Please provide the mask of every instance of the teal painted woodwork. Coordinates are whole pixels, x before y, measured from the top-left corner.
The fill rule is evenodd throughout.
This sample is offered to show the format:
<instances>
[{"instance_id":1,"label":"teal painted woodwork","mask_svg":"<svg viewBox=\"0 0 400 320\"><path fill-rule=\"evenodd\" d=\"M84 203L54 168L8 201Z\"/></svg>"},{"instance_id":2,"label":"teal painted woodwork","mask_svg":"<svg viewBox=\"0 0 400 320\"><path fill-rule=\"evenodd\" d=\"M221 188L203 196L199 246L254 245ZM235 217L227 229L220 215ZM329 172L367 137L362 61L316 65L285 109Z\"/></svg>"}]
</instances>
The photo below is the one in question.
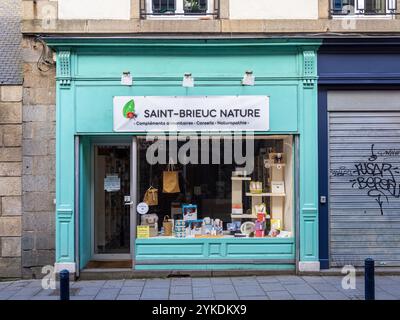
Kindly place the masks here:
<instances>
[{"instance_id":1,"label":"teal painted woodwork","mask_svg":"<svg viewBox=\"0 0 400 320\"><path fill-rule=\"evenodd\" d=\"M278 259L295 260L294 239L292 238L285 239L281 238L272 239L262 238L249 238L245 239L231 238L206 239L202 238L198 239L194 238L180 239L164 239L151 238L147 239L137 239L136 244L136 261L152 259L161 260L188 259L232 259L232 263L236 259Z\"/></svg>"},{"instance_id":2,"label":"teal painted woodwork","mask_svg":"<svg viewBox=\"0 0 400 320\"><path fill-rule=\"evenodd\" d=\"M171 264L147 265L136 265L135 268L137 270L154 270L152 271L161 270L204 270L202 271L211 270L251 270L274 271L295 271L295 264L256 264L252 263L244 264L237 264L231 263L233 264L183 264L179 265Z\"/></svg>"},{"instance_id":3,"label":"teal painted woodwork","mask_svg":"<svg viewBox=\"0 0 400 320\"><path fill-rule=\"evenodd\" d=\"M79 235L80 239L79 244L80 267L84 268L91 258L91 240L92 236L91 223L91 173L92 166L91 159L91 139L83 135L80 139L80 196L79 194L80 202L80 222Z\"/></svg>"},{"instance_id":4,"label":"teal painted woodwork","mask_svg":"<svg viewBox=\"0 0 400 320\"><path fill-rule=\"evenodd\" d=\"M317 124L316 51L319 45L319 41L306 39L202 40L149 40L127 39L48 39L48 44L57 51L57 112L56 181L56 262L75 262L74 240L74 135L84 136L121 137L128 135L117 134L112 131L112 97L121 95L270 95L270 134L279 133L298 134L300 142L299 203L300 211L298 216L300 261L318 261L318 247ZM168 256L189 258L194 256L210 259L232 259L232 264L215 265L209 264L193 265L193 269L212 268L218 269L231 268L257 269L261 266L234 264L234 259L295 259L295 239L260 239L233 240L209 241L196 239L179 241L169 240L159 245L152 239L136 241L137 260L152 258L162 259ZM90 144L88 139L81 139L81 158L80 249L81 265L90 260L90 205L89 196L90 174L88 158ZM241 87L241 79L246 70L253 70L257 84L253 87ZM195 88L182 88L181 83L184 72L191 72L195 80ZM133 77L134 86L120 86L120 78L123 71L130 71ZM160 266L136 265L136 269L180 268L180 266ZM268 265L264 268L293 268L293 266ZM165 247L162 253L156 246Z\"/></svg>"}]
</instances>

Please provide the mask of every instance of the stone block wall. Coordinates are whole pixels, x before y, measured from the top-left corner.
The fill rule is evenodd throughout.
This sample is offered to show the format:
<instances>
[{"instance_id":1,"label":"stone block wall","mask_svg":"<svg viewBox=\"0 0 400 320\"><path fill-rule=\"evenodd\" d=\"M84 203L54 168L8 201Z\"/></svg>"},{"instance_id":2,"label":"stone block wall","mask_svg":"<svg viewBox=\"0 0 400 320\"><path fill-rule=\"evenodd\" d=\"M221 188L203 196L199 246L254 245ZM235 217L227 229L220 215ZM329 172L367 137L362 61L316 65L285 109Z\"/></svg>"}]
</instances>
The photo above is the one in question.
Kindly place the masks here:
<instances>
[{"instance_id":1,"label":"stone block wall","mask_svg":"<svg viewBox=\"0 0 400 320\"><path fill-rule=\"evenodd\" d=\"M22 43L22 55L24 80L23 89L22 124L22 209L23 213L22 222L22 278L39 278L43 276L41 270L44 265L53 265L55 261L55 137L55 66L47 66L39 70L38 64L43 48L41 43L36 41L31 37L24 37Z\"/></svg>"},{"instance_id":2,"label":"stone block wall","mask_svg":"<svg viewBox=\"0 0 400 320\"><path fill-rule=\"evenodd\" d=\"M22 183L21 179L22 173L22 86L5 85L0 87L0 278L17 278L21 277L21 240L22 230L21 226L22 222Z\"/></svg>"}]
</instances>

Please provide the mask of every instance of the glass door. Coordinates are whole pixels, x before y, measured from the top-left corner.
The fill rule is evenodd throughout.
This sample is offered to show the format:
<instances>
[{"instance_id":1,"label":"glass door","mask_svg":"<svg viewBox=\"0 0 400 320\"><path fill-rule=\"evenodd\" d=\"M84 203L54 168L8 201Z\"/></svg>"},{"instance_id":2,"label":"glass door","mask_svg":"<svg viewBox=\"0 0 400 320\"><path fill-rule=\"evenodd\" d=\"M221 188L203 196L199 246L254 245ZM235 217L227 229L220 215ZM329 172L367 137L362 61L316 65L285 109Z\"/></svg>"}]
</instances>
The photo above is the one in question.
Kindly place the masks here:
<instances>
[{"instance_id":1,"label":"glass door","mask_svg":"<svg viewBox=\"0 0 400 320\"><path fill-rule=\"evenodd\" d=\"M93 258L130 258L130 211L132 203L130 197L130 178L131 170L130 166L131 152L130 145L121 144L109 145L95 145L94 148L93 211Z\"/></svg>"}]
</instances>

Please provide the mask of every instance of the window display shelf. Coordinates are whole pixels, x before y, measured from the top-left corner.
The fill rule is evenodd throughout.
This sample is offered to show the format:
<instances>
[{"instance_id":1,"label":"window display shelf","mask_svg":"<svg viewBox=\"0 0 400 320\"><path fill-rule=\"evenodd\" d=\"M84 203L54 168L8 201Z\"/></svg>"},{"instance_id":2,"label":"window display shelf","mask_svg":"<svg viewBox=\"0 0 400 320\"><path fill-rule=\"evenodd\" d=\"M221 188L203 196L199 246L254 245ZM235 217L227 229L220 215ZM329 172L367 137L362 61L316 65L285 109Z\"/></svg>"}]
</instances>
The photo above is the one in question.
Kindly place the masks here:
<instances>
[{"instance_id":1,"label":"window display shelf","mask_svg":"<svg viewBox=\"0 0 400 320\"><path fill-rule=\"evenodd\" d=\"M234 181L251 181L251 177L239 177L233 176L230 178Z\"/></svg>"},{"instance_id":2,"label":"window display shelf","mask_svg":"<svg viewBox=\"0 0 400 320\"><path fill-rule=\"evenodd\" d=\"M257 216L255 216L251 214L231 214L231 218L234 219L257 219Z\"/></svg>"},{"instance_id":3,"label":"window display shelf","mask_svg":"<svg viewBox=\"0 0 400 320\"><path fill-rule=\"evenodd\" d=\"M246 196L257 197L284 197L287 195L284 193L252 193L248 192L247 191Z\"/></svg>"}]
</instances>

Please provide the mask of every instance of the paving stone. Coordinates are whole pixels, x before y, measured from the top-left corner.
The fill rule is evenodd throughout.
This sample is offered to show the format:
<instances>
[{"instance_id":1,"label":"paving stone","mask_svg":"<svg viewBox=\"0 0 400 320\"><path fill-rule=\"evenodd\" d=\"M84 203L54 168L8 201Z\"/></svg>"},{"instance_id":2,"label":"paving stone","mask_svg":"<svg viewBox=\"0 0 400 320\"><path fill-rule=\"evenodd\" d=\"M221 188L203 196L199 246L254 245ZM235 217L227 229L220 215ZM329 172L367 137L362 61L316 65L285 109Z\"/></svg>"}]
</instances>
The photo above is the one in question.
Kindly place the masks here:
<instances>
[{"instance_id":1,"label":"paving stone","mask_svg":"<svg viewBox=\"0 0 400 320\"><path fill-rule=\"evenodd\" d=\"M124 280L108 280L103 284L103 288L116 289L117 289L121 288L124 284Z\"/></svg>"},{"instance_id":2,"label":"paving stone","mask_svg":"<svg viewBox=\"0 0 400 320\"><path fill-rule=\"evenodd\" d=\"M175 286L187 286L192 284L192 279L190 278L173 278L170 283Z\"/></svg>"},{"instance_id":3,"label":"paving stone","mask_svg":"<svg viewBox=\"0 0 400 320\"><path fill-rule=\"evenodd\" d=\"M324 300L326 299L322 296L318 294L294 294L293 296L295 300Z\"/></svg>"},{"instance_id":4,"label":"paving stone","mask_svg":"<svg viewBox=\"0 0 400 320\"><path fill-rule=\"evenodd\" d=\"M340 292L322 292L320 293L325 299L330 300L347 300L348 298L347 296Z\"/></svg>"},{"instance_id":5,"label":"paving stone","mask_svg":"<svg viewBox=\"0 0 400 320\"><path fill-rule=\"evenodd\" d=\"M146 280L145 287L146 288L169 288L170 286L170 280L161 280L158 279L154 280Z\"/></svg>"},{"instance_id":6,"label":"paving stone","mask_svg":"<svg viewBox=\"0 0 400 320\"><path fill-rule=\"evenodd\" d=\"M123 283L123 287L143 287L145 284L145 280L140 280L132 279L128 279L130 280L125 280L124 285Z\"/></svg>"},{"instance_id":7,"label":"paving stone","mask_svg":"<svg viewBox=\"0 0 400 320\"><path fill-rule=\"evenodd\" d=\"M211 278L211 282L213 285L216 284L226 285L230 284L231 286L232 282L230 278Z\"/></svg>"},{"instance_id":8,"label":"paving stone","mask_svg":"<svg viewBox=\"0 0 400 320\"><path fill-rule=\"evenodd\" d=\"M235 293L235 289L233 285L213 285L212 288L215 294L216 293L228 293L232 292Z\"/></svg>"},{"instance_id":9,"label":"paving stone","mask_svg":"<svg viewBox=\"0 0 400 320\"><path fill-rule=\"evenodd\" d=\"M44 296L42 297L46 296L55 295L56 291L58 294L58 291L53 289L43 289L37 293L36 296Z\"/></svg>"},{"instance_id":10,"label":"paving stone","mask_svg":"<svg viewBox=\"0 0 400 320\"><path fill-rule=\"evenodd\" d=\"M339 289L336 287L330 284L326 283L325 284L319 283L310 283L310 286L314 289L319 292L339 292Z\"/></svg>"},{"instance_id":11,"label":"paving stone","mask_svg":"<svg viewBox=\"0 0 400 320\"><path fill-rule=\"evenodd\" d=\"M4 290L0 292L0 300L6 300L13 296L14 295L19 291L17 290Z\"/></svg>"},{"instance_id":12,"label":"paving stone","mask_svg":"<svg viewBox=\"0 0 400 320\"><path fill-rule=\"evenodd\" d=\"M22 300L24 301L29 300L34 296L32 295L15 295L11 297L7 300Z\"/></svg>"},{"instance_id":13,"label":"paving stone","mask_svg":"<svg viewBox=\"0 0 400 320\"><path fill-rule=\"evenodd\" d=\"M192 300L193 298L192 294L172 294L174 295L170 295L169 300Z\"/></svg>"},{"instance_id":14,"label":"paving stone","mask_svg":"<svg viewBox=\"0 0 400 320\"><path fill-rule=\"evenodd\" d=\"M193 288L193 295L194 299L205 298L210 298L214 297L214 296L213 292L211 288L200 287L198 288Z\"/></svg>"},{"instance_id":15,"label":"paving stone","mask_svg":"<svg viewBox=\"0 0 400 320\"><path fill-rule=\"evenodd\" d=\"M261 283L260 285L264 291L270 291L268 292L275 291L284 291L286 290L284 286L280 283Z\"/></svg>"},{"instance_id":16,"label":"paving stone","mask_svg":"<svg viewBox=\"0 0 400 320\"><path fill-rule=\"evenodd\" d=\"M282 284L284 285L289 284L287 285L302 284L306 284L306 282L300 277L288 275L284 275L280 276L276 276L277 280Z\"/></svg>"},{"instance_id":17,"label":"paving stone","mask_svg":"<svg viewBox=\"0 0 400 320\"><path fill-rule=\"evenodd\" d=\"M40 280L34 280L30 282L26 287L26 288L30 287L29 288L39 287L42 288L42 281Z\"/></svg>"},{"instance_id":18,"label":"paving stone","mask_svg":"<svg viewBox=\"0 0 400 320\"><path fill-rule=\"evenodd\" d=\"M288 292L289 291L292 294L315 294L318 292L311 287L305 284L304 285L296 284L294 285L284 285L284 286Z\"/></svg>"},{"instance_id":19,"label":"paving stone","mask_svg":"<svg viewBox=\"0 0 400 320\"><path fill-rule=\"evenodd\" d=\"M80 296L72 296L71 295L70 300L94 300L95 296L93 295L82 295Z\"/></svg>"},{"instance_id":20,"label":"paving stone","mask_svg":"<svg viewBox=\"0 0 400 320\"><path fill-rule=\"evenodd\" d=\"M239 300L239 298L236 293L232 292L234 293L223 292L225 293L215 293L215 299L218 300Z\"/></svg>"},{"instance_id":21,"label":"paving stone","mask_svg":"<svg viewBox=\"0 0 400 320\"><path fill-rule=\"evenodd\" d=\"M302 276L301 278L305 281L310 284L324 284L328 283L323 277L319 276Z\"/></svg>"},{"instance_id":22,"label":"paving stone","mask_svg":"<svg viewBox=\"0 0 400 320\"><path fill-rule=\"evenodd\" d=\"M0 292L4 289L12 284L12 282L3 282L5 283L0 282Z\"/></svg>"},{"instance_id":23,"label":"paving stone","mask_svg":"<svg viewBox=\"0 0 400 320\"><path fill-rule=\"evenodd\" d=\"M112 288L110 289L101 289L95 298L95 300L115 300L118 295L120 291L120 289Z\"/></svg>"},{"instance_id":24,"label":"paving stone","mask_svg":"<svg viewBox=\"0 0 400 320\"><path fill-rule=\"evenodd\" d=\"M31 296L30 300L52 300L56 301L59 300L59 297L55 296L39 296L37 295L32 297Z\"/></svg>"},{"instance_id":25,"label":"paving stone","mask_svg":"<svg viewBox=\"0 0 400 320\"><path fill-rule=\"evenodd\" d=\"M24 288L20 290L16 293L15 297L18 296L33 296L40 292L43 289L39 288L30 288L24 287Z\"/></svg>"},{"instance_id":26,"label":"paving stone","mask_svg":"<svg viewBox=\"0 0 400 320\"><path fill-rule=\"evenodd\" d=\"M242 285L244 286L236 287L236 292L239 297L254 296L261 296L265 294L265 293L261 287L259 286L252 286Z\"/></svg>"},{"instance_id":27,"label":"paving stone","mask_svg":"<svg viewBox=\"0 0 400 320\"><path fill-rule=\"evenodd\" d=\"M141 294L143 290L143 287L122 287L119 293L122 295L134 295Z\"/></svg>"},{"instance_id":28,"label":"paving stone","mask_svg":"<svg viewBox=\"0 0 400 320\"><path fill-rule=\"evenodd\" d=\"M97 287L101 287L107 282L104 280L95 280L91 281L77 281L70 284L70 287L73 288L78 288Z\"/></svg>"},{"instance_id":29,"label":"paving stone","mask_svg":"<svg viewBox=\"0 0 400 320\"><path fill-rule=\"evenodd\" d=\"M79 296L95 296L99 293L100 289L100 287L83 287L78 291L76 295Z\"/></svg>"},{"instance_id":30,"label":"paving stone","mask_svg":"<svg viewBox=\"0 0 400 320\"><path fill-rule=\"evenodd\" d=\"M375 295L375 299L378 300L398 300L399 298L391 294L384 292L376 292Z\"/></svg>"},{"instance_id":31,"label":"paving stone","mask_svg":"<svg viewBox=\"0 0 400 320\"><path fill-rule=\"evenodd\" d=\"M269 297L268 298L265 294L264 296L250 296L240 297L240 300L270 300Z\"/></svg>"},{"instance_id":32,"label":"paving stone","mask_svg":"<svg viewBox=\"0 0 400 320\"><path fill-rule=\"evenodd\" d=\"M117 300L138 300L140 299L140 295L136 294L137 295L131 294L133 295L118 295L116 299Z\"/></svg>"},{"instance_id":33,"label":"paving stone","mask_svg":"<svg viewBox=\"0 0 400 320\"><path fill-rule=\"evenodd\" d=\"M257 280L260 284L265 283L279 283L278 278L277 280L275 276L257 276L256 278Z\"/></svg>"},{"instance_id":34,"label":"paving stone","mask_svg":"<svg viewBox=\"0 0 400 320\"><path fill-rule=\"evenodd\" d=\"M156 300L161 299L163 298L168 299L169 294L169 290L167 289L144 289L142 293L140 298L143 299L152 299Z\"/></svg>"},{"instance_id":35,"label":"paving stone","mask_svg":"<svg viewBox=\"0 0 400 320\"><path fill-rule=\"evenodd\" d=\"M235 286L240 286L244 285L249 286L258 286L259 284L259 282L254 278L248 278L236 279L234 278L233 277L232 282Z\"/></svg>"},{"instance_id":36,"label":"paving stone","mask_svg":"<svg viewBox=\"0 0 400 320\"><path fill-rule=\"evenodd\" d=\"M171 286L170 289L170 293L173 294L179 295L180 294L191 294L192 292L192 287L190 286Z\"/></svg>"},{"instance_id":37,"label":"paving stone","mask_svg":"<svg viewBox=\"0 0 400 320\"><path fill-rule=\"evenodd\" d=\"M267 297L268 296L270 300L292 300L294 299L292 295L289 292L285 291L273 291L269 292L266 292Z\"/></svg>"},{"instance_id":38,"label":"paving stone","mask_svg":"<svg viewBox=\"0 0 400 320\"><path fill-rule=\"evenodd\" d=\"M192 286L195 287L211 287L211 280L208 278L195 278L193 279L192 280Z\"/></svg>"}]
</instances>

